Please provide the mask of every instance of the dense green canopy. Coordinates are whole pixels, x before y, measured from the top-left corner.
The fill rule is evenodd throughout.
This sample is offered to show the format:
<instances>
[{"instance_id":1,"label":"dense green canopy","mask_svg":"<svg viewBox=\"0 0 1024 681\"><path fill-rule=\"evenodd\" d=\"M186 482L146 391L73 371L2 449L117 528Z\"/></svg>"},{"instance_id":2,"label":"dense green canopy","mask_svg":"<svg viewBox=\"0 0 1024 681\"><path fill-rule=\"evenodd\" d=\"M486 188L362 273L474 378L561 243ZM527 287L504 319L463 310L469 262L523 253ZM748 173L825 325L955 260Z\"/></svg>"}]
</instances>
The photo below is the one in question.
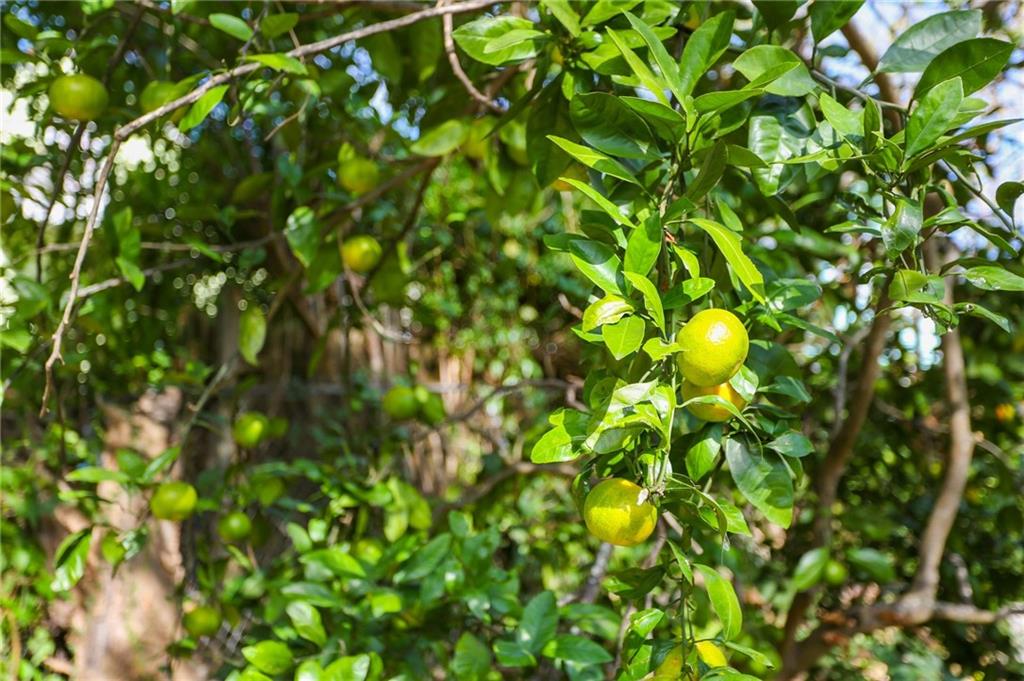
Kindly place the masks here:
<instances>
[{"instance_id":1,"label":"dense green canopy","mask_svg":"<svg viewBox=\"0 0 1024 681\"><path fill-rule=\"evenodd\" d=\"M1016 3L906 9L913 22L892 26L864 0L700 2L593 0L308 3L91 0L4 3L0 60L4 110L0 266L3 468L0 656L11 679L144 679L706 679L1019 678L1024 672L1024 272L1018 178L992 183L1021 129L995 105L1020 61Z\"/></svg>"}]
</instances>

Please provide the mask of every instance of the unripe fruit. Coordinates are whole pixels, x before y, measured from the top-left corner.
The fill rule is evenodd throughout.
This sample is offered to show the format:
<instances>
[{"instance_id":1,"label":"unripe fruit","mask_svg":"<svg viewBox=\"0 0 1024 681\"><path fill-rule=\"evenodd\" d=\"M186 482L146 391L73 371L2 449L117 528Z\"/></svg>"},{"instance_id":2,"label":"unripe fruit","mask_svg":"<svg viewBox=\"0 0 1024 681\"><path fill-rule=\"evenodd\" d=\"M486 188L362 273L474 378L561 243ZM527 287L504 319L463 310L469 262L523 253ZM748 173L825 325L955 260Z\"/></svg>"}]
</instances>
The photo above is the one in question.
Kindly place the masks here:
<instances>
[{"instance_id":1,"label":"unripe fruit","mask_svg":"<svg viewBox=\"0 0 1024 681\"><path fill-rule=\"evenodd\" d=\"M222 539L227 542L238 542L247 538L252 530L252 523L246 514L237 511L224 516L218 523L218 532Z\"/></svg>"},{"instance_id":2,"label":"unripe fruit","mask_svg":"<svg viewBox=\"0 0 1024 681\"><path fill-rule=\"evenodd\" d=\"M382 253L382 248L380 244L374 237L367 235L358 235L346 239L341 246L341 254L344 265L349 269L360 274L364 274L372 270L380 260Z\"/></svg>"},{"instance_id":3,"label":"unripe fruit","mask_svg":"<svg viewBox=\"0 0 1024 681\"><path fill-rule=\"evenodd\" d=\"M150 499L150 508L154 516L159 519L178 521L186 519L194 513L198 500L198 496L194 487L186 482L176 481L161 484Z\"/></svg>"},{"instance_id":4,"label":"unripe fruit","mask_svg":"<svg viewBox=\"0 0 1024 681\"><path fill-rule=\"evenodd\" d=\"M247 448L256 447L268 433L269 427L269 421L266 416L258 412L245 412L237 417L234 423L232 432L235 441L240 447Z\"/></svg>"},{"instance_id":5,"label":"unripe fruit","mask_svg":"<svg viewBox=\"0 0 1024 681\"><path fill-rule=\"evenodd\" d=\"M197 638L205 636L211 636L217 633L221 625L221 616L217 610L209 606L198 606L186 613L183 619L184 628L192 637Z\"/></svg>"},{"instance_id":6,"label":"unripe fruit","mask_svg":"<svg viewBox=\"0 0 1024 681\"><path fill-rule=\"evenodd\" d=\"M747 357L749 346L748 334L741 321L730 311L719 309L710 309L699 312L690 319L677 334L676 340L683 350L678 355L679 368L687 381L698 387L710 387L729 381L738 371Z\"/></svg>"},{"instance_id":7,"label":"unripe fruit","mask_svg":"<svg viewBox=\"0 0 1024 681\"><path fill-rule=\"evenodd\" d=\"M361 158L353 158L342 163L339 169L338 176L339 183L345 190L354 195L358 196L368 192L377 186L379 178L379 170L375 162L369 159Z\"/></svg>"},{"instance_id":8,"label":"unripe fruit","mask_svg":"<svg viewBox=\"0 0 1024 681\"><path fill-rule=\"evenodd\" d=\"M593 488L587 496L584 505L584 520L589 531L600 540L619 546L632 546L640 543L647 539L655 529L658 515L657 510L649 501L638 502L643 489L629 480L618 478L611 478L603 481Z\"/></svg>"},{"instance_id":9,"label":"unripe fruit","mask_svg":"<svg viewBox=\"0 0 1024 681\"><path fill-rule=\"evenodd\" d=\"M830 559L826 564L824 571L824 580L830 585L837 586L845 583L848 577L848 570L843 564L835 560Z\"/></svg>"},{"instance_id":10,"label":"unripe fruit","mask_svg":"<svg viewBox=\"0 0 1024 681\"><path fill-rule=\"evenodd\" d=\"M385 413L391 418L395 420L405 420L410 419L416 416L419 410L419 402L416 397L415 391L411 388L403 386L395 386L386 393L382 401L382 406Z\"/></svg>"},{"instance_id":11,"label":"unripe fruit","mask_svg":"<svg viewBox=\"0 0 1024 681\"><path fill-rule=\"evenodd\" d=\"M106 89L100 81L85 74L63 75L54 80L49 89L50 106L58 114L65 119L78 121L90 121L99 117L105 110L108 104L108 94Z\"/></svg>"}]
</instances>

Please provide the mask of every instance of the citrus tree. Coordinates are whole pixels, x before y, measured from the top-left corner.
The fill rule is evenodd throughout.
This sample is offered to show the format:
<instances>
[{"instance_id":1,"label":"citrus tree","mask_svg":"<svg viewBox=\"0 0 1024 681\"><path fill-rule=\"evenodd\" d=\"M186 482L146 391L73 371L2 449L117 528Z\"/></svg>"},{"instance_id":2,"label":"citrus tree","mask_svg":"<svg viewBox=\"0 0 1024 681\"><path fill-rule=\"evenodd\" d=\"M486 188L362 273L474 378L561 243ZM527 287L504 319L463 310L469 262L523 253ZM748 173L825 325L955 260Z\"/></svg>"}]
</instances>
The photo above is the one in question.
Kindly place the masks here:
<instances>
[{"instance_id":1,"label":"citrus tree","mask_svg":"<svg viewBox=\"0 0 1024 681\"><path fill-rule=\"evenodd\" d=\"M97 2L5 5L0 69L8 110L3 142L3 555L4 659L12 678L603 679L863 678L871 664L923 679L968 674L1007 679L1021 673L1022 476L1021 234L1012 217L1024 185L1012 179L987 192L996 140L1014 140L992 108L1020 35L1007 6L930 12L898 34L879 55L853 22L863 1L725 3L544 0L306 4L202 2L121 3Z\"/></svg>"}]
</instances>

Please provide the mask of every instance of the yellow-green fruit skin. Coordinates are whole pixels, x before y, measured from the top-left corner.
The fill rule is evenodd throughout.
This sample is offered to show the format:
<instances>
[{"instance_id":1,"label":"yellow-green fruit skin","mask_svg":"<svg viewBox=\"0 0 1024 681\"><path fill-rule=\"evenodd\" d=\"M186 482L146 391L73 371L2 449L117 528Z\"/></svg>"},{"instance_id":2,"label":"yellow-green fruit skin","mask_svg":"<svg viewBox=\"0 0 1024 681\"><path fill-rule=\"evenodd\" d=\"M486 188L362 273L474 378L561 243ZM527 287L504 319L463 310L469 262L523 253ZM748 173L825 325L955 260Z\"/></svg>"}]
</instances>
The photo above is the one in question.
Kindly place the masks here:
<instances>
[{"instance_id":1,"label":"yellow-green fruit skin","mask_svg":"<svg viewBox=\"0 0 1024 681\"><path fill-rule=\"evenodd\" d=\"M589 531L600 540L619 546L633 546L646 540L654 530L657 520L657 511L653 504L646 502L636 503L643 489L631 481L619 478L610 478L599 483L587 496L584 505L584 520Z\"/></svg>"},{"instance_id":2,"label":"yellow-green fruit skin","mask_svg":"<svg viewBox=\"0 0 1024 681\"><path fill-rule=\"evenodd\" d=\"M390 389L385 395L382 402L382 406L386 414L393 419L398 420L405 420L410 419L416 416L419 410L419 402L413 389L405 386L397 386Z\"/></svg>"},{"instance_id":3,"label":"yellow-green fruit skin","mask_svg":"<svg viewBox=\"0 0 1024 681\"><path fill-rule=\"evenodd\" d=\"M248 516L241 512L233 512L222 518L218 524L218 532L223 540L230 542L234 542L243 540L248 537L252 530L252 524Z\"/></svg>"},{"instance_id":4,"label":"yellow-green fruit skin","mask_svg":"<svg viewBox=\"0 0 1024 681\"><path fill-rule=\"evenodd\" d=\"M726 382L739 370L746 358L749 350L749 337L741 321L728 310L710 309L698 313L678 332L676 341L683 349L678 356L679 367L687 381L698 387L710 387Z\"/></svg>"},{"instance_id":5,"label":"yellow-green fruit skin","mask_svg":"<svg viewBox=\"0 0 1024 681\"><path fill-rule=\"evenodd\" d=\"M352 194L358 196L366 193L377 186L379 178L379 170L376 164L372 160L361 158L355 158L344 162L339 169L339 182L342 187Z\"/></svg>"},{"instance_id":6,"label":"yellow-green fruit skin","mask_svg":"<svg viewBox=\"0 0 1024 681\"><path fill-rule=\"evenodd\" d=\"M184 627L189 634L194 637L210 636L216 634L221 625L221 616L214 608L207 606L199 606L184 615L183 619Z\"/></svg>"},{"instance_id":7,"label":"yellow-green fruit skin","mask_svg":"<svg viewBox=\"0 0 1024 681\"><path fill-rule=\"evenodd\" d=\"M187 483L178 481L161 484L150 500L150 507L154 516L160 519L176 521L181 521L191 516L195 509L198 499L197 493L194 487Z\"/></svg>"},{"instance_id":8,"label":"yellow-green fruit skin","mask_svg":"<svg viewBox=\"0 0 1024 681\"><path fill-rule=\"evenodd\" d=\"M50 104L54 111L66 119L80 121L90 121L96 119L106 110L108 103L108 94L106 89L100 81L85 74L63 75L54 80L49 89Z\"/></svg>"},{"instance_id":9,"label":"yellow-green fruit skin","mask_svg":"<svg viewBox=\"0 0 1024 681\"><path fill-rule=\"evenodd\" d=\"M365 274L374 268L380 260L382 253L382 248L380 244L374 237L366 235L358 235L345 240L342 245L341 250L342 260L347 268L360 274Z\"/></svg>"},{"instance_id":10,"label":"yellow-green fruit skin","mask_svg":"<svg viewBox=\"0 0 1024 681\"><path fill-rule=\"evenodd\" d=\"M269 421L265 415L257 412L246 412L237 417L233 426L233 436L235 441L240 447L247 448L256 447L268 433L269 427Z\"/></svg>"},{"instance_id":11,"label":"yellow-green fruit skin","mask_svg":"<svg viewBox=\"0 0 1024 681\"><path fill-rule=\"evenodd\" d=\"M829 560L826 564L824 571L825 580L829 585L836 586L844 584L848 577L848 569L841 563L834 560Z\"/></svg>"},{"instance_id":12,"label":"yellow-green fruit skin","mask_svg":"<svg viewBox=\"0 0 1024 681\"><path fill-rule=\"evenodd\" d=\"M700 387L688 382L683 385L681 392L683 400L687 401L696 397L711 395L715 395L732 404L740 411L746 406L746 401L728 382L708 387ZM727 409L721 406L713 404L691 404L686 407L688 411L701 420L709 422L723 422L729 420L733 414Z\"/></svg>"}]
</instances>

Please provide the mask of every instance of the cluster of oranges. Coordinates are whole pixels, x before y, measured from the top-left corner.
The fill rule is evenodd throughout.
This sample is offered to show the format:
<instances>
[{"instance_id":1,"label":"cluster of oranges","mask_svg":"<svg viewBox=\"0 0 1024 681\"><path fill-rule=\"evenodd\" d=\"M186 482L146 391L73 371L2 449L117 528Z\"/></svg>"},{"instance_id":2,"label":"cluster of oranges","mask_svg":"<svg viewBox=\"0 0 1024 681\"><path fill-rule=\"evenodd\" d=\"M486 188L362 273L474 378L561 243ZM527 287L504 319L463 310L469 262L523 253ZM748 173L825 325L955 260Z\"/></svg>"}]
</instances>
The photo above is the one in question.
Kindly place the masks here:
<instances>
[{"instance_id":1,"label":"cluster of oranges","mask_svg":"<svg viewBox=\"0 0 1024 681\"><path fill-rule=\"evenodd\" d=\"M741 321L730 311L718 309L708 309L695 314L677 334L676 341L680 349L677 362L684 381L681 392L684 401L715 394L740 410L746 406L746 401L729 383L743 365L749 350L748 334ZM589 532L603 541L620 546L633 546L646 540L654 530L657 522L657 510L649 500L647 491L630 480L610 477L593 488L584 501L584 519ZM717 422L728 420L732 411L719 404L696 403L687 406L688 410L701 420Z\"/></svg>"}]
</instances>

